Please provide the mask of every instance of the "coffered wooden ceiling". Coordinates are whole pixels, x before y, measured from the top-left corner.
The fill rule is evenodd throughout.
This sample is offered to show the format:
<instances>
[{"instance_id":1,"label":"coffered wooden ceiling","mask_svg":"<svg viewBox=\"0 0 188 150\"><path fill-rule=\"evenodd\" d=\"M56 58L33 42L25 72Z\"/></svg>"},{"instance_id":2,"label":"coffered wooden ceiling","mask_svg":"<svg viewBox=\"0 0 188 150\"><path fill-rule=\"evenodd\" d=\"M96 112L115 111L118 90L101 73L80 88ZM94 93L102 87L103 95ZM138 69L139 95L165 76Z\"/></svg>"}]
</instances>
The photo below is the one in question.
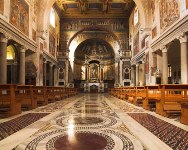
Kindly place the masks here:
<instances>
[{"instance_id":1,"label":"coffered wooden ceiling","mask_svg":"<svg viewBox=\"0 0 188 150\"><path fill-rule=\"evenodd\" d=\"M63 18L76 18L74 17L83 18L118 18L128 18L130 15L131 11L132 11L135 4L133 1L134 0L56 0L56 2L54 5L55 8L60 14Z\"/></svg>"}]
</instances>

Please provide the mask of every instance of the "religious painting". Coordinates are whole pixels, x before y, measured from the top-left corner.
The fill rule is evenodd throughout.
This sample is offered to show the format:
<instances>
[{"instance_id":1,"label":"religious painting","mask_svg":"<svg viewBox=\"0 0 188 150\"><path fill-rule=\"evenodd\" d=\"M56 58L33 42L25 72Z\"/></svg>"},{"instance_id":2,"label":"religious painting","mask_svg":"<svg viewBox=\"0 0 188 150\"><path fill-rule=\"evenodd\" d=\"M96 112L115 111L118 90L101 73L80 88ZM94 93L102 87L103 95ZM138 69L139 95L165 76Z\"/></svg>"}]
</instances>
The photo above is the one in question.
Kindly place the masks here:
<instances>
[{"instance_id":1,"label":"religious painting","mask_svg":"<svg viewBox=\"0 0 188 150\"><path fill-rule=\"evenodd\" d=\"M59 68L59 79L64 79L64 78L65 74L64 76L65 72L64 68Z\"/></svg>"},{"instance_id":2,"label":"religious painting","mask_svg":"<svg viewBox=\"0 0 188 150\"><path fill-rule=\"evenodd\" d=\"M3 14L4 12L4 0L0 0L0 14Z\"/></svg>"},{"instance_id":3,"label":"religious painting","mask_svg":"<svg viewBox=\"0 0 188 150\"><path fill-rule=\"evenodd\" d=\"M138 24L139 20L139 12L137 7L134 12L134 26L136 26Z\"/></svg>"},{"instance_id":4,"label":"religious painting","mask_svg":"<svg viewBox=\"0 0 188 150\"><path fill-rule=\"evenodd\" d=\"M157 35L157 27L154 27L152 30L152 39L156 37Z\"/></svg>"},{"instance_id":5,"label":"religious painting","mask_svg":"<svg viewBox=\"0 0 188 150\"><path fill-rule=\"evenodd\" d=\"M50 31L49 36L49 50L50 54L54 56L55 58L55 37L54 36Z\"/></svg>"},{"instance_id":6,"label":"religious painting","mask_svg":"<svg viewBox=\"0 0 188 150\"><path fill-rule=\"evenodd\" d=\"M32 38L35 42L36 40L36 32L33 28L32 30Z\"/></svg>"},{"instance_id":7,"label":"religious painting","mask_svg":"<svg viewBox=\"0 0 188 150\"><path fill-rule=\"evenodd\" d=\"M94 63L93 62L90 66L90 79L98 79L98 64Z\"/></svg>"},{"instance_id":8,"label":"religious painting","mask_svg":"<svg viewBox=\"0 0 188 150\"><path fill-rule=\"evenodd\" d=\"M145 73L148 74L149 74L149 53L147 53L145 59Z\"/></svg>"},{"instance_id":9,"label":"religious painting","mask_svg":"<svg viewBox=\"0 0 188 150\"><path fill-rule=\"evenodd\" d=\"M180 7L179 0L161 0L160 3L160 22L161 34L164 31L177 20L179 19L180 15Z\"/></svg>"},{"instance_id":10,"label":"religious painting","mask_svg":"<svg viewBox=\"0 0 188 150\"><path fill-rule=\"evenodd\" d=\"M29 35L29 7L25 0L11 0L10 3L10 23L23 32L24 34Z\"/></svg>"},{"instance_id":11,"label":"religious painting","mask_svg":"<svg viewBox=\"0 0 188 150\"><path fill-rule=\"evenodd\" d=\"M155 3L155 0L151 0L151 10L152 18L152 22L155 22L155 15L156 17L155 13L156 9Z\"/></svg>"},{"instance_id":12,"label":"religious painting","mask_svg":"<svg viewBox=\"0 0 188 150\"><path fill-rule=\"evenodd\" d=\"M139 51L139 31L134 38L133 43L133 54L136 55Z\"/></svg>"}]
</instances>

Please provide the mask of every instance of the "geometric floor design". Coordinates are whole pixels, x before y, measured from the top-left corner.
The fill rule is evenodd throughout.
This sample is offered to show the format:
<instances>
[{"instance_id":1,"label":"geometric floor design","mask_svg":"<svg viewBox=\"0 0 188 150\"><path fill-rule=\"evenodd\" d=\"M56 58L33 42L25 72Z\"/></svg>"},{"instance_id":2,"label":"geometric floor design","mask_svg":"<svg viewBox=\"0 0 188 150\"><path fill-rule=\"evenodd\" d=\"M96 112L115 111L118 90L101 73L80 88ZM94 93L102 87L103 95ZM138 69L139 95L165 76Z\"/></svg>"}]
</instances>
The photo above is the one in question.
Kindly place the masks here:
<instances>
[{"instance_id":1,"label":"geometric floor design","mask_svg":"<svg viewBox=\"0 0 188 150\"><path fill-rule=\"evenodd\" d=\"M38 120L44 117L50 113L29 113L11 120L9 121L5 121L7 122L0 123L0 141L5 138L18 131L24 128Z\"/></svg>"},{"instance_id":2,"label":"geometric floor design","mask_svg":"<svg viewBox=\"0 0 188 150\"><path fill-rule=\"evenodd\" d=\"M150 112L121 100L105 94L80 94L80 95L62 100L33 110L25 113L21 116L6 122L0 124L0 150L173 150L188 150L188 128L180 126L181 128L177 127L178 122L174 121L173 125L165 121L165 117L156 118L159 116L154 114L154 112ZM36 122L31 126L27 126L33 123Z\"/></svg>"},{"instance_id":3,"label":"geometric floor design","mask_svg":"<svg viewBox=\"0 0 188 150\"><path fill-rule=\"evenodd\" d=\"M41 129L36 133L25 141L17 146L15 150L25 149L26 150L41 150L45 149L50 150L142 150L143 148L141 142L132 135L126 127L119 119L118 117L107 104L104 99L104 97L98 97L95 95L87 95L89 96L84 96L68 109L64 110L56 117L52 120L48 126Z\"/></svg>"},{"instance_id":4,"label":"geometric floor design","mask_svg":"<svg viewBox=\"0 0 188 150\"><path fill-rule=\"evenodd\" d=\"M153 116L149 114L145 113L131 113L127 114L129 115L133 118L139 123L156 136L161 140L171 147L174 150L188 150L188 132L178 127Z\"/></svg>"}]
</instances>

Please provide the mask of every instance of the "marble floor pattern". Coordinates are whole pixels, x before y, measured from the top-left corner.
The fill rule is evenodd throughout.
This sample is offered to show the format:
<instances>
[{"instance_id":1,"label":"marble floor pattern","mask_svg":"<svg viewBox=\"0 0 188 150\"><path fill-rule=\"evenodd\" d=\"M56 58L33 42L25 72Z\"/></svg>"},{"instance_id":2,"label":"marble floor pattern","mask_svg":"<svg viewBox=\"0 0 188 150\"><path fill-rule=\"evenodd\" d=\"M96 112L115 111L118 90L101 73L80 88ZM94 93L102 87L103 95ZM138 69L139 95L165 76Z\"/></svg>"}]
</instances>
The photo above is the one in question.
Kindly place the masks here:
<instances>
[{"instance_id":1,"label":"marble floor pattern","mask_svg":"<svg viewBox=\"0 0 188 150\"><path fill-rule=\"evenodd\" d=\"M0 130L2 125L8 123L28 114L43 114L41 118L29 123L26 118L26 123L22 120L21 122L28 125L21 128L14 133L0 141L0 150L169 150L173 149L180 150L187 150L186 144L187 142L188 126L183 125L175 120L163 117L154 113L135 106L126 102L110 96L106 94L80 94L80 95L50 104L46 106L38 108L32 111L24 112L20 115L5 119L0 119ZM181 145L177 146L177 141L175 146L169 138L176 139L181 136L181 132L184 137L181 142L180 140ZM172 129L174 134L173 136L165 136L166 132L170 132ZM160 124L168 125L168 129L165 133L165 128L161 128ZM162 137L158 136L162 132ZM147 122L151 122L149 126ZM14 130L14 126L10 127ZM157 131L161 129L161 132Z\"/></svg>"}]
</instances>

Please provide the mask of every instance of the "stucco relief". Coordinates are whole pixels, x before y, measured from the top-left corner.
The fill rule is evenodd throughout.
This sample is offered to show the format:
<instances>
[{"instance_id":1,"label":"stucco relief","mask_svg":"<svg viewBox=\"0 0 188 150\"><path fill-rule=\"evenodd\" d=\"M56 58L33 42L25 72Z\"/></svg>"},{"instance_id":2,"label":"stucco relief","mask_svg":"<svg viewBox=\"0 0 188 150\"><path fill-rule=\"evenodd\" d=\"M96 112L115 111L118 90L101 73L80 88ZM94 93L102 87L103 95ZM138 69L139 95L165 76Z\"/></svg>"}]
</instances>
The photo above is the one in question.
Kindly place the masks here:
<instances>
[{"instance_id":1,"label":"stucco relief","mask_svg":"<svg viewBox=\"0 0 188 150\"><path fill-rule=\"evenodd\" d=\"M161 33L165 30L177 20L179 19L180 15L180 7L179 0L161 0L160 3L159 8L160 6L160 23Z\"/></svg>"},{"instance_id":2,"label":"stucco relief","mask_svg":"<svg viewBox=\"0 0 188 150\"><path fill-rule=\"evenodd\" d=\"M4 12L4 0L0 0L0 5L1 3L0 8L0 14L3 14Z\"/></svg>"},{"instance_id":3,"label":"stucco relief","mask_svg":"<svg viewBox=\"0 0 188 150\"><path fill-rule=\"evenodd\" d=\"M29 33L29 7L27 3L26 4L25 0L11 0L10 3L10 23L14 25L14 26L20 30L25 34L28 35Z\"/></svg>"}]
</instances>

